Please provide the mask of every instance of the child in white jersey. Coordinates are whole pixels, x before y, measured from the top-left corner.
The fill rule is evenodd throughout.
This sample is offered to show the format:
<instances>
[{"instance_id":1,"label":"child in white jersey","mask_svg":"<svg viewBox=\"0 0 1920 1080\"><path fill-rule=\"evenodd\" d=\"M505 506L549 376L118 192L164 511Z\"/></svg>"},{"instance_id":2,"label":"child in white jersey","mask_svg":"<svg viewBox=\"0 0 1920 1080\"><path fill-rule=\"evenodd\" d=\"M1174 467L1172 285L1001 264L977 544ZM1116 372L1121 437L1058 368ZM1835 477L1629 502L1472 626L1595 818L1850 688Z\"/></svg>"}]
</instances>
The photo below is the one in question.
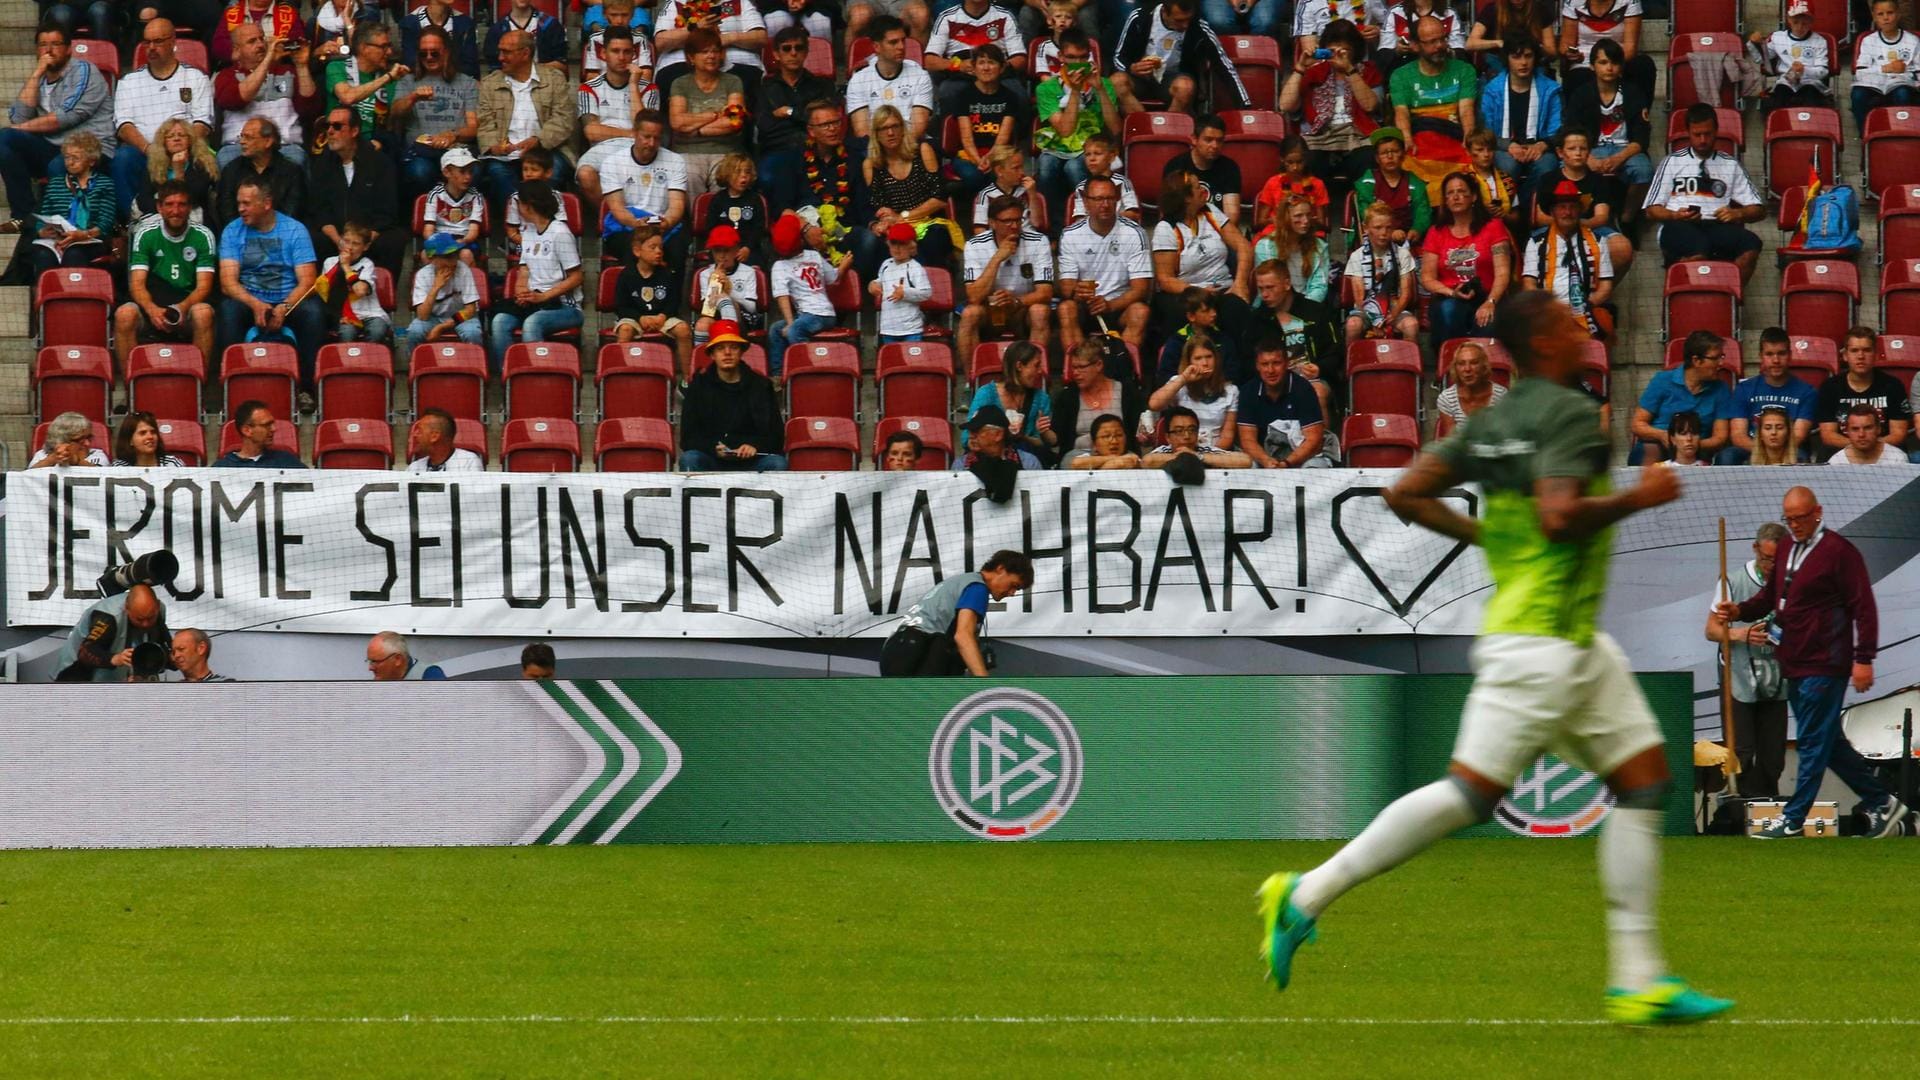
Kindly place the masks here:
<instances>
[{"instance_id":1,"label":"child in white jersey","mask_svg":"<svg viewBox=\"0 0 1920 1080\"><path fill-rule=\"evenodd\" d=\"M921 305L932 297L932 287L926 271L916 260L918 241L914 226L904 222L897 222L888 228L887 239L891 258L883 263L869 289L879 306L879 343L884 344L921 341L924 333L924 316Z\"/></svg>"},{"instance_id":2,"label":"child in white jersey","mask_svg":"<svg viewBox=\"0 0 1920 1080\"><path fill-rule=\"evenodd\" d=\"M322 285L318 291L330 301L339 300L340 321L337 330L341 341L387 342L391 340L392 328L388 312L381 306L376 290L376 267L366 254L372 238L369 228L358 223L348 222L340 232L339 254L328 258L321 268Z\"/></svg>"}]
</instances>

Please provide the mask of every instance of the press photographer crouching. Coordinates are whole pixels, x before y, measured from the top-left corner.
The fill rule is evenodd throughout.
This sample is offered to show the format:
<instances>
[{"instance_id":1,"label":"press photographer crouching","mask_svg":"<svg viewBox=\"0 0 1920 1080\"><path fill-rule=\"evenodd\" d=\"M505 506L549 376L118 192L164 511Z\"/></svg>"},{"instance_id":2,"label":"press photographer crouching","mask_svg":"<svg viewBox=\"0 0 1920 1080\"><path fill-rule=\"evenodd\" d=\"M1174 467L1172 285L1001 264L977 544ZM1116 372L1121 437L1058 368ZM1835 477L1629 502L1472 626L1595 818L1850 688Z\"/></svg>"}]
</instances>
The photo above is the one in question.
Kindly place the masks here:
<instances>
[{"instance_id":1,"label":"press photographer crouching","mask_svg":"<svg viewBox=\"0 0 1920 1080\"><path fill-rule=\"evenodd\" d=\"M104 597L89 607L72 629L57 658L55 682L101 682L152 681L169 667L172 638L165 625L165 607L155 589L172 581L179 564L171 553L161 549L106 572L97 583Z\"/></svg>"}]
</instances>

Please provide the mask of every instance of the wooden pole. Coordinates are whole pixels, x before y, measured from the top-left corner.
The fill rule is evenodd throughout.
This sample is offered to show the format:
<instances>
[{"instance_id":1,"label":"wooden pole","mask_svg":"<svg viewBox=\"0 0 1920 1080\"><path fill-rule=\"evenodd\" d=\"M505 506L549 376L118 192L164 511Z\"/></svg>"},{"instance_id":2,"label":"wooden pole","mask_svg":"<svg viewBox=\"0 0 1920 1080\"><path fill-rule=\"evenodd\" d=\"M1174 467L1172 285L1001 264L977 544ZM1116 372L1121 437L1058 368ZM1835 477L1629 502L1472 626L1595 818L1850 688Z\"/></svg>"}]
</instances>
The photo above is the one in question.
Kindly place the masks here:
<instances>
[{"instance_id":1,"label":"wooden pole","mask_svg":"<svg viewBox=\"0 0 1920 1080\"><path fill-rule=\"evenodd\" d=\"M1737 754L1732 691L1732 620L1727 620L1723 627L1720 654L1721 693L1720 698L1723 726L1723 737L1728 756L1725 771L1732 787L1732 779L1740 770ZM1718 523L1719 574L1721 595L1724 600L1731 602L1731 594L1728 564L1726 522L1723 516Z\"/></svg>"}]
</instances>

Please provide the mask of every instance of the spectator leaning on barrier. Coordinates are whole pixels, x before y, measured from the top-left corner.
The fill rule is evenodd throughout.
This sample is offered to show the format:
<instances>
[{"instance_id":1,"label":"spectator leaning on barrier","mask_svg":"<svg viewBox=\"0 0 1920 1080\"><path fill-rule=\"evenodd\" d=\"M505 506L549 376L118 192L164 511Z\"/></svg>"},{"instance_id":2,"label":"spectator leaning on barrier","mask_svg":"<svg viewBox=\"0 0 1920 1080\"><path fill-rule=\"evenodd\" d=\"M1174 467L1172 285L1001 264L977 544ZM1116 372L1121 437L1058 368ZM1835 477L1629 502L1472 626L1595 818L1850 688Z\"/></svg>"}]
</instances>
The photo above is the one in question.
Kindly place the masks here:
<instances>
[{"instance_id":1,"label":"spectator leaning on barrier","mask_svg":"<svg viewBox=\"0 0 1920 1080\"><path fill-rule=\"evenodd\" d=\"M36 34L37 61L9 112L10 126L0 131L0 180L4 181L8 204L16 215L37 204L32 185L45 176L60 158L60 147L71 134L84 131L95 135L107 155L115 154L114 98L109 79L86 61L72 58L70 31L50 22Z\"/></svg>"},{"instance_id":2,"label":"spectator leaning on barrier","mask_svg":"<svg viewBox=\"0 0 1920 1080\"><path fill-rule=\"evenodd\" d=\"M215 673L210 667L211 644L209 636L202 630L195 628L187 628L174 633L171 643L171 655L173 667L180 673L182 682L194 683L225 682L236 681L229 677Z\"/></svg>"},{"instance_id":3,"label":"spectator leaning on barrier","mask_svg":"<svg viewBox=\"0 0 1920 1080\"><path fill-rule=\"evenodd\" d=\"M240 440L238 447L221 455L213 464L217 468L305 469L297 454L276 447L273 443L277 422L269 408L262 402L250 400L240 404L234 411L234 421Z\"/></svg>"},{"instance_id":4,"label":"spectator leaning on barrier","mask_svg":"<svg viewBox=\"0 0 1920 1080\"><path fill-rule=\"evenodd\" d=\"M162 650L170 648L171 638L165 627L165 606L151 586L137 583L124 592L98 600L87 608L70 632L55 661L55 681L108 683L131 681L134 647L151 642Z\"/></svg>"},{"instance_id":5,"label":"spectator leaning on barrier","mask_svg":"<svg viewBox=\"0 0 1920 1080\"><path fill-rule=\"evenodd\" d=\"M104 451L92 446L93 423L81 413L69 411L58 414L47 426L45 445L35 451L29 463L28 468L63 467L105 467L112 463Z\"/></svg>"},{"instance_id":6,"label":"spectator leaning on barrier","mask_svg":"<svg viewBox=\"0 0 1920 1080\"><path fill-rule=\"evenodd\" d=\"M1706 640L1731 642L1732 708L1736 751L1740 765L1737 790L1744 797L1778 799L1778 781L1784 769L1788 712L1786 684L1774 648L1768 639L1769 619L1736 626L1716 612L1710 612L1705 632ZM1776 521L1762 524L1752 544L1753 558L1729 576L1727 599L1736 604L1743 603L1766 588L1781 544L1790 539L1787 530Z\"/></svg>"},{"instance_id":7,"label":"spectator leaning on barrier","mask_svg":"<svg viewBox=\"0 0 1920 1080\"><path fill-rule=\"evenodd\" d=\"M1844 449L1850 444L1843 427L1850 409L1862 405L1874 409L1880 420L1880 439L1898 450L1902 446L1911 430L1912 416L1908 392L1894 376L1876 367L1877 338L1872 327L1856 326L1848 331L1844 340L1842 373L1825 381L1819 389L1816 410L1821 443L1830 450Z\"/></svg>"},{"instance_id":8,"label":"spectator leaning on barrier","mask_svg":"<svg viewBox=\"0 0 1920 1080\"><path fill-rule=\"evenodd\" d=\"M1638 464L1644 454L1661 461L1671 456L1672 441L1668 430L1676 413L1687 411L1697 414L1704 428L1700 452L1709 459L1728 443L1728 426L1735 413L1731 394L1721 379L1719 370L1726 342L1709 331L1694 331L1684 340L1682 365L1655 373L1644 388L1631 421L1631 432L1638 441L1630 456L1630 464Z\"/></svg>"},{"instance_id":9,"label":"spectator leaning on barrier","mask_svg":"<svg viewBox=\"0 0 1920 1080\"><path fill-rule=\"evenodd\" d=\"M1289 352L1283 340L1271 337L1255 346L1255 378L1242 388L1237 417L1239 445L1259 468L1327 468L1336 464L1328 447L1326 419L1313 387L1300 374L1289 369Z\"/></svg>"},{"instance_id":10,"label":"spectator leaning on barrier","mask_svg":"<svg viewBox=\"0 0 1920 1080\"><path fill-rule=\"evenodd\" d=\"M1004 461L1018 470L1038 470L1043 468L1040 459L1009 437L1011 422L1006 412L995 403L977 408L963 426L967 436L967 449L956 461L954 469L961 472L972 471L983 461Z\"/></svg>"},{"instance_id":11,"label":"spectator leaning on barrier","mask_svg":"<svg viewBox=\"0 0 1920 1080\"><path fill-rule=\"evenodd\" d=\"M783 451L784 426L772 381L745 365L743 358L748 342L730 320L714 320L707 348L712 364L690 380L683 398L680 465L684 471L783 471L788 466Z\"/></svg>"},{"instance_id":12,"label":"spectator leaning on barrier","mask_svg":"<svg viewBox=\"0 0 1920 1080\"><path fill-rule=\"evenodd\" d=\"M521 677L528 680L539 680L554 679L556 671L556 658L552 646L543 642L533 642L524 647L520 655Z\"/></svg>"},{"instance_id":13,"label":"spectator leaning on barrier","mask_svg":"<svg viewBox=\"0 0 1920 1080\"><path fill-rule=\"evenodd\" d=\"M409 435L409 462L405 470L411 474L484 472L486 464L477 453L455 446L456 421L447 410L439 408L428 408L414 424Z\"/></svg>"},{"instance_id":14,"label":"spectator leaning on barrier","mask_svg":"<svg viewBox=\"0 0 1920 1080\"><path fill-rule=\"evenodd\" d=\"M366 651L366 664L374 681L404 681L410 677L414 666L409 644L403 635L392 631L383 631L371 636Z\"/></svg>"},{"instance_id":15,"label":"spectator leaning on barrier","mask_svg":"<svg viewBox=\"0 0 1920 1080\"><path fill-rule=\"evenodd\" d=\"M1030 557L1018 551L1000 550L990 557L978 572L947 578L907 610L899 626L880 648L879 672L882 677L971 675L984 678L990 676L992 663L980 644L990 602L1005 599L1032 586L1035 572Z\"/></svg>"}]
</instances>

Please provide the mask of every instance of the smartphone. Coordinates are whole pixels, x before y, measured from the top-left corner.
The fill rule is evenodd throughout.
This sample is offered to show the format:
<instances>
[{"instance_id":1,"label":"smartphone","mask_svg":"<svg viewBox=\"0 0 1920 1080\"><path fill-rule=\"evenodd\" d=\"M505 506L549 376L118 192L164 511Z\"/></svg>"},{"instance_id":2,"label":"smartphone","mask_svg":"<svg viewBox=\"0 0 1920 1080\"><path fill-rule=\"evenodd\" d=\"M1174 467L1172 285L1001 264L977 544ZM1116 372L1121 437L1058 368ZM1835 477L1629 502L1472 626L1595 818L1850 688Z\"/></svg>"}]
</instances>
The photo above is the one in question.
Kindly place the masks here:
<instances>
[{"instance_id":1,"label":"smartphone","mask_svg":"<svg viewBox=\"0 0 1920 1080\"><path fill-rule=\"evenodd\" d=\"M1316 60L1328 60L1332 58L1332 52L1330 48L1317 48L1312 54L1312 58Z\"/></svg>"},{"instance_id":2,"label":"smartphone","mask_svg":"<svg viewBox=\"0 0 1920 1080\"><path fill-rule=\"evenodd\" d=\"M1085 62L1073 63L1065 65L1065 69L1068 74L1078 77L1091 73L1092 69L1091 63Z\"/></svg>"}]
</instances>

